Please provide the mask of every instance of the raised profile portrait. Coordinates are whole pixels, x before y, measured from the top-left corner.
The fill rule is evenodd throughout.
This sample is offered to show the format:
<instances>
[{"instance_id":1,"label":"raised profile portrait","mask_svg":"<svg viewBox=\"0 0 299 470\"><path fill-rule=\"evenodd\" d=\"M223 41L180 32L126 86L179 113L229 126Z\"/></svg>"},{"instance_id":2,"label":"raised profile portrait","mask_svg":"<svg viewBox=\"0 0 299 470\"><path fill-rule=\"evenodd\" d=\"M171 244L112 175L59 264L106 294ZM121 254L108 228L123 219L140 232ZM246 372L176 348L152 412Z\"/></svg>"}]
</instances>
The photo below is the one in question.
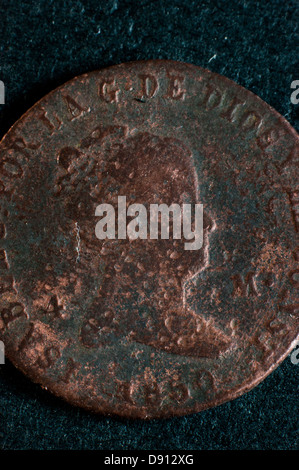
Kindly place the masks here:
<instances>
[{"instance_id":1,"label":"raised profile portrait","mask_svg":"<svg viewBox=\"0 0 299 470\"><path fill-rule=\"evenodd\" d=\"M141 132L131 135L127 129L112 126L108 130L96 129L91 136L83 141L78 151L63 149L59 156L59 163L68 178L57 180L59 198L63 199L70 232L72 225L77 236L77 260L75 268L90 278L94 276L99 280L91 302L85 307L80 332L80 339L83 345L90 348L108 345L117 337L170 353L196 357L216 357L230 346L230 339L215 322L213 318L208 319L192 310L188 302L187 283L208 266L209 254L208 249L209 234L216 228L205 207L203 211L203 244L199 250L185 250L185 238L177 239L173 238L173 222L170 211L169 228L169 239L161 239L159 230L158 239L151 239L149 229L147 239L118 239L116 230L115 239L99 240L94 233L98 218L94 216L96 207L100 204L111 204L115 209L116 220L118 216L117 205L119 196L126 196L127 207L137 202L149 210L151 204L180 204L200 204L200 183L194 166L192 153L183 142L175 138L163 137ZM123 132L123 139L119 139L119 132ZM80 177L76 186L76 172Z\"/></svg>"},{"instance_id":2,"label":"raised profile portrait","mask_svg":"<svg viewBox=\"0 0 299 470\"><path fill-rule=\"evenodd\" d=\"M72 183L72 190L67 196L61 183L58 197L69 197L69 203L65 204L68 218L78 229L80 247L78 251L77 268L85 270L91 275L100 269L101 277L96 294L84 313L80 333L81 343L90 348L108 345L115 336L173 354L197 357L216 357L230 346L230 339L215 323L214 318L208 319L192 310L189 305L186 284L206 267L208 262L208 240L214 224L204 206L203 219L203 244L199 250L185 250L186 238L174 239L172 217L170 211L169 239L150 239L150 230L146 239L117 239L111 239L99 240L95 234L96 217L94 217L95 209L101 203L110 204L115 207L116 220L118 196L126 196L127 206L134 203L143 204L148 210L151 204L198 204L203 202L200 198L200 185L194 166L192 153L183 142L175 138L163 137L141 132L131 135L123 128L124 137L119 144L119 128L113 126L107 130L97 129L90 138L84 140L78 153L68 160L68 149L63 150L59 158L60 163L68 173L76 173L75 168L85 168L85 178ZM118 143L114 144L114 134L118 134Z\"/></svg>"}]
</instances>

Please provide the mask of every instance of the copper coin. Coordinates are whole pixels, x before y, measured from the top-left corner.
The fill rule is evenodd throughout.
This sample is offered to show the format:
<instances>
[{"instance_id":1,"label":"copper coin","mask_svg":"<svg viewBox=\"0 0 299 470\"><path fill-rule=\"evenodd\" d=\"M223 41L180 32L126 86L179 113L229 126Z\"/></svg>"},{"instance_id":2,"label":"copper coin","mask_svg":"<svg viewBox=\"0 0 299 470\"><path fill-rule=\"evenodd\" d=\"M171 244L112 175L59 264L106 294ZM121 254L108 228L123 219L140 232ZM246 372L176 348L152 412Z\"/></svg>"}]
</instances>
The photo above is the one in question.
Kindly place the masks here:
<instances>
[{"instance_id":1,"label":"copper coin","mask_svg":"<svg viewBox=\"0 0 299 470\"><path fill-rule=\"evenodd\" d=\"M143 418L166 417L196 412L232 399L251 389L262 380L284 359L294 346L298 330L298 237L299 214L298 183L298 135L282 116L256 96L228 79L196 66L170 61L157 60L123 64L79 76L53 91L31 108L7 133L0 144L1 235L0 335L10 361L34 381L73 404L101 413ZM108 204L115 208L116 224L120 210L117 205L119 196L126 196L125 210L132 204L194 204L203 204L203 243L201 249L185 250L184 238L155 239L122 236L117 225L115 238L98 239L95 233L97 205Z\"/></svg>"}]
</instances>

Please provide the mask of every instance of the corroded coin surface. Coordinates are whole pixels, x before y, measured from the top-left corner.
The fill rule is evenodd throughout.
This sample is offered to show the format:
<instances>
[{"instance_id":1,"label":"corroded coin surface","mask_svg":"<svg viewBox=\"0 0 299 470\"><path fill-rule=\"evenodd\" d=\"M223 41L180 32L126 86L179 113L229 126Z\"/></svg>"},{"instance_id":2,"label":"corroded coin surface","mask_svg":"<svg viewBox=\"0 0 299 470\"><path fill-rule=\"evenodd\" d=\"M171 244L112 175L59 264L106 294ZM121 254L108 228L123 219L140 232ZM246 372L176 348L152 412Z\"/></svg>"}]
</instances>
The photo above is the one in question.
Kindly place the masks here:
<instances>
[{"instance_id":1,"label":"corroded coin surface","mask_svg":"<svg viewBox=\"0 0 299 470\"><path fill-rule=\"evenodd\" d=\"M165 417L196 412L234 398L254 387L284 359L295 343L298 330L298 240L299 212L298 179L298 135L285 119L255 95L223 77L192 65L169 61L146 61L119 65L77 77L52 92L30 109L5 136L0 145L1 224L0 229L0 338L11 361L34 381L71 403L97 412L144 418ZM127 236L128 222L137 220L129 210L134 204L142 204L147 211L152 204L203 205L202 246L198 249L186 249L186 239L174 236L174 215L169 224L169 237L151 238L140 224L134 236ZM97 207L115 207L114 237L97 237L95 228L101 219ZM121 220L120 195L127 220Z\"/></svg>"}]
</instances>

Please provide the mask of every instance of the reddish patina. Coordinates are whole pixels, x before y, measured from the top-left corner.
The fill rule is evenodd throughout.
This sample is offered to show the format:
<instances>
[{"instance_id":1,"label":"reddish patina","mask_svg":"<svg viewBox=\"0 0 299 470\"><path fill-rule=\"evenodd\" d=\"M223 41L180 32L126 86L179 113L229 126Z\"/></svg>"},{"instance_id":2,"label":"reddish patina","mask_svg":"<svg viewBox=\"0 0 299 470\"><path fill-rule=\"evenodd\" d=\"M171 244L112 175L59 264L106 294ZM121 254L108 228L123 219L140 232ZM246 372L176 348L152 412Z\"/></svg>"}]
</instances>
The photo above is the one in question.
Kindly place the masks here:
<instances>
[{"instance_id":1,"label":"reddish patina","mask_svg":"<svg viewBox=\"0 0 299 470\"><path fill-rule=\"evenodd\" d=\"M73 404L101 413L143 418L166 417L196 412L234 398L254 387L282 361L294 346L298 331L298 228L299 224L298 173L298 135L283 117L252 93L223 77L192 65L169 61L146 61L119 65L77 77L52 92L36 104L12 127L0 144L0 188L1 192L0 257L0 337L12 362L33 380ZM128 204L203 204L203 247L198 250L185 250L184 239L149 239L98 239L95 234L96 207L104 202L117 208L118 196L126 196Z\"/></svg>"}]
</instances>

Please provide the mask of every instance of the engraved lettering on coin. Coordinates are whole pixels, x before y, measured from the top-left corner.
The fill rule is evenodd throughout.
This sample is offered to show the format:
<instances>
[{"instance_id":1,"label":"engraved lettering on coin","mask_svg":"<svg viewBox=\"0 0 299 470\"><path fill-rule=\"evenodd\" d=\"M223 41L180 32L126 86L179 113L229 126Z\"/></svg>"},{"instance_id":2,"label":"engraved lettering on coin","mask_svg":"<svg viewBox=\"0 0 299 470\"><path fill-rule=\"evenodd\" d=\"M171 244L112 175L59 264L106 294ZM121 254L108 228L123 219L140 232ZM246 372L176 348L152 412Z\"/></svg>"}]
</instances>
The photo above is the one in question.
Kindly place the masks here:
<instances>
[{"instance_id":1,"label":"engraved lettering on coin","mask_svg":"<svg viewBox=\"0 0 299 470\"><path fill-rule=\"evenodd\" d=\"M200 411L237 397L263 380L291 351L298 335L298 135L285 119L255 95L227 79L195 66L171 61L146 61L119 65L75 78L43 98L17 122L0 143L0 339L5 345L5 354L19 369L51 392L73 404L96 412L143 418L167 417ZM136 214L127 210L135 204L143 205L148 215L151 204L203 205L203 243L199 250L185 250L186 236L176 237L173 211L169 210L169 238L162 237L161 223L156 239L148 229L142 237L127 237L129 224L137 231ZM111 205L115 215L115 238L96 237L96 208L102 204ZM125 225L118 204L120 195L125 198Z\"/></svg>"}]
</instances>

